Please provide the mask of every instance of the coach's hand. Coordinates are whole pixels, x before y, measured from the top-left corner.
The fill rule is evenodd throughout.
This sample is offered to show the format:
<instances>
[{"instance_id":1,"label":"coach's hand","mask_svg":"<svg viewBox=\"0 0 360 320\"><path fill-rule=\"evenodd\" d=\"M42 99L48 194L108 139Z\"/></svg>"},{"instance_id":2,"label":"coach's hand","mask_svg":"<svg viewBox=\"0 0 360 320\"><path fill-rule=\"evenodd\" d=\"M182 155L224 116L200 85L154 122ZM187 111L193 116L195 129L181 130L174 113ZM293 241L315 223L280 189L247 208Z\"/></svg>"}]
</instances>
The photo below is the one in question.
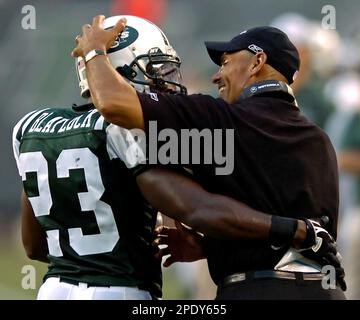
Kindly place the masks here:
<instances>
[{"instance_id":1,"label":"coach's hand","mask_svg":"<svg viewBox=\"0 0 360 320\"><path fill-rule=\"evenodd\" d=\"M314 220L304 219L307 226L307 235L302 247L299 251L303 256L312 260L318 263L322 266L328 265L332 265L336 271L337 281L343 291L345 291L347 286L345 280L344 281L345 274L344 270L341 266L341 256L337 249L336 242L326 229L325 229L321 223Z\"/></svg>"},{"instance_id":2,"label":"coach's hand","mask_svg":"<svg viewBox=\"0 0 360 320\"><path fill-rule=\"evenodd\" d=\"M205 258L201 242L202 236L193 230L185 227L179 222L175 221L176 228L171 228L163 226L159 227L154 231L157 237L153 244L155 246L163 245L167 245L167 247L161 249L156 253L156 257L160 259L164 256L171 255L164 261L163 266L168 267L175 262L191 262L199 260Z\"/></svg>"},{"instance_id":3,"label":"coach's hand","mask_svg":"<svg viewBox=\"0 0 360 320\"><path fill-rule=\"evenodd\" d=\"M74 57L85 57L86 54L95 49L102 50L105 52L112 46L115 40L118 36L125 28L126 22L125 18L120 19L114 27L104 31L103 23L106 17L102 15L99 15L93 18L92 25L88 24L83 25L82 30L82 36L78 35L75 40L77 45L71 54Z\"/></svg>"}]
</instances>

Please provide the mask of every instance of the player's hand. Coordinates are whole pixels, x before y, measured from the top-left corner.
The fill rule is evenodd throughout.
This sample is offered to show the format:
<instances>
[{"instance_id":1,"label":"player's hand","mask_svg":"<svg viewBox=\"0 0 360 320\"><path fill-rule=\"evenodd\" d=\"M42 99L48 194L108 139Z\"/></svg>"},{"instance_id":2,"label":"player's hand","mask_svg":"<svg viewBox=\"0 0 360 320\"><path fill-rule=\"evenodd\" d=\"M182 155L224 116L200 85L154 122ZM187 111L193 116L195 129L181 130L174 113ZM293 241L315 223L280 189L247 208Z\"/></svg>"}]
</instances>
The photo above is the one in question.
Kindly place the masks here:
<instances>
[{"instance_id":1,"label":"player's hand","mask_svg":"<svg viewBox=\"0 0 360 320\"><path fill-rule=\"evenodd\" d=\"M163 265L164 267L168 267L175 262L191 262L199 260L205 258L201 242L202 237L198 233L191 229L184 227L181 223L176 221L175 224L177 228L171 228L164 226L158 227L155 231L157 237L153 244L155 246L163 245L167 245L167 247L161 249L156 253L156 257L160 259L165 256L170 255L164 262Z\"/></svg>"},{"instance_id":2,"label":"player's hand","mask_svg":"<svg viewBox=\"0 0 360 320\"><path fill-rule=\"evenodd\" d=\"M96 49L105 51L112 46L115 40L118 36L125 28L126 22L125 18L120 19L114 27L108 30L104 30L103 25L105 18L103 15L99 15L93 18L92 25L88 24L83 25L82 30L82 36L78 35L75 40L77 45L71 54L74 57L83 57L92 50Z\"/></svg>"},{"instance_id":3,"label":"player's hand","mask_svg":"<svg viewBox=\"0 0 360 320\"><path fill-rule=\"evenodd\" d=\"M318 263L322 266L331 265L335 268L336 272L337 281L343 291L345 291L347 286L345 280L344 281L345 274L344 270L341 266L341 256L337 249L336 243L333 238L320 222L314 220L306 219L304 220L307 225L307 236L304 244L310 245L306 248L304 248L299 250L303 256L312 260Z\"/></svg>"}]
</instances>

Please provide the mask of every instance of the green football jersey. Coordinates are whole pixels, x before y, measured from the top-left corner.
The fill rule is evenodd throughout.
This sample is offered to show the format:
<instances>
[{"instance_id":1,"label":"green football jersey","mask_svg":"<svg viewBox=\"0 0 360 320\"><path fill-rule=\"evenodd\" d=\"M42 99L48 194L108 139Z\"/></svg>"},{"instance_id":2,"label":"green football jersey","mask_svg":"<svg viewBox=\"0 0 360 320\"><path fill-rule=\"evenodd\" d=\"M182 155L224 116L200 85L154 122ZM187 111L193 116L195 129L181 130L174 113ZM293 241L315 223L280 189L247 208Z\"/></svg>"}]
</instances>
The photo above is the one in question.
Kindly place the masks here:
<instances>
[{"instance_id":1,"label":"green football jersey","mask_svg":"<svg viewBox=\"0 0 360 320\"><path fill-rule=\"evenodd\" d=\"M32 112L23 117L14 128L13 137L14 153L24 189L32 206L35 215L47 235L49 266L45 279L49 277L60 277L63 281L73 283L84 282L94 286L135 286L150 291L155 298L161 296L161 264L154 256L152 244L157 212L147 204L139 191L134 178L129 168L135 167L139 162L137 142L130 131L109 123L94 109L80 113L70 109L58 109L50 108Z\"/></svg>"}]
</instances>

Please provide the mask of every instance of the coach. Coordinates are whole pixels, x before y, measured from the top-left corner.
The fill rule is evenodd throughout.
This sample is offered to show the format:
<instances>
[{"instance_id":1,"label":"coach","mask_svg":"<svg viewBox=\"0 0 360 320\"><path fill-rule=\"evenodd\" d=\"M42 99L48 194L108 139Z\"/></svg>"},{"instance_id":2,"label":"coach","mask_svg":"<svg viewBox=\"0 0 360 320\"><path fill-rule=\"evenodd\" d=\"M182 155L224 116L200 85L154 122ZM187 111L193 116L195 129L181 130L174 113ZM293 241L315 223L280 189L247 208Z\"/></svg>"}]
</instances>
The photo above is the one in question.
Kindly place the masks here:
<instances>
[{"instance_id":1,"label":"coach","mask_svg":"<svg viewBox=\"0 0 360 320\"><path fill-rule=\"evenodd\" d=\"M72 54L84 56L92 51L91 57L87 63L88 78L94 104L107 120L126 128L148 129L149 121L157 121L158 130L171 128L179 132L183 128L210 129L235 129L234 170L230 175L216 175L214 165L195 165L191 168L196 179L209 191L226 195L244 202L253 208L273 215L296 218L319 218L326 215L329 219L325 229L336 239L338 212L338 172L335 152L327 135L302 114L289 86L296 78L300 62L297 50L281 30L270 27L260 27L241 32L229 42L206 42L206 47L211 58L220 68L213 78L213 82L218 86L220 98L199 94L186 96L180 95L137 93L113 68L104 54L116 37L124 28L125 22L121 20L113 30L102 30L103 16L97 16L92 25L83 26L83 36L77 38L78 45ZM218 298L257 299L344 299L341 289L326 290L321 285L320 277L312 276L299 272L278 272L273 269L287 251L288 245L271 245L257 240L221 241L208 238L204 241L211 277L218 286Z\"/></svg>"}]
</instances>

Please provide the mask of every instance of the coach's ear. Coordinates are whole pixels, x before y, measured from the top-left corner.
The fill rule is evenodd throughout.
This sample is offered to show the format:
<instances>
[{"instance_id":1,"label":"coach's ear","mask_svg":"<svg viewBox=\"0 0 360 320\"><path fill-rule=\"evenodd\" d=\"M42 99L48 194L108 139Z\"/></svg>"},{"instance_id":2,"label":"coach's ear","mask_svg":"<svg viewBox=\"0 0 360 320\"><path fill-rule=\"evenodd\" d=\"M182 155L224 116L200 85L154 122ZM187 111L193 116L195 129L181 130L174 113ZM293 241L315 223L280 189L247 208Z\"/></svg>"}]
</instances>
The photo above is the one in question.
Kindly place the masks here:
<instances>
[{"instance_id":1,"label":"coach's ear","mask_svg":"<svg viewBox=\"0 0 360 320\"><path fill-rule=\"evenodd\" d=\"M257 75L261 70L266 63L267 59L267 56L265 52L258 52L257 54L252 57L252 61L251 68L250 72L251 76Z\"/></svg>"}]
</instances>

